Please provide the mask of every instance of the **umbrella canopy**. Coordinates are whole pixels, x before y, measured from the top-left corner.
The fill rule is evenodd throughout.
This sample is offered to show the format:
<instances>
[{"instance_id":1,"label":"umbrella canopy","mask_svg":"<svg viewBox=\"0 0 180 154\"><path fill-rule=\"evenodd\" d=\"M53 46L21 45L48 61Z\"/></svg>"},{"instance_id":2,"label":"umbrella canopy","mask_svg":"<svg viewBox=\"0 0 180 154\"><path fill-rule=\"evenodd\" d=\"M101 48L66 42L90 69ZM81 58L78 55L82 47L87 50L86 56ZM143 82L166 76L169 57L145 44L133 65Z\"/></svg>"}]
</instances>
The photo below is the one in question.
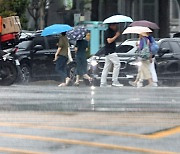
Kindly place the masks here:
<instances>
[{"instance_id":1,"label":"umbrella canopy","mask_svg":"<svg viewBox=\"0 0 180 154\"><path fill-rule=\"evenodd\" d=\"M110 17L106 19L105 19L103 23L106 24L115 23L128 22L133 22L133 21L130 17L122 15L115 15Z\"/></svg>"},{"instance_id":2,"label":"umbrella canopy","mask_svg":"<svg viewBox=\"0 0 180 154\"><path fill-rule=\"evenodd\" d=\"M158 25L155 23L149 21L143 20L139 20L141 21L135 21L129 25L132 26L137 26L148 27L152 29L160 29Z\"/></svg>"},{"instance_id":3,"label":"umbrella canopy","mask_svg":"<svg viewBox=\"0 0 180 154\"><path fill-rule=\"evenodd\" d=\"M47 27L42 31L41 36L58 35L56 34L58 34L69 31L73 29L72 27L66 24L56 24L52 25L48 27Z\"/></svg>"},{"instance_id":4,"label":"umbrella canopy","mask_svg":"<svg viewBox=\"0 0 180 154\"><path fill-rule=\"evenodd\" d=\"M151 32L153 31L148 28L149 27L136 26L134 27L130 27L126 28L122 34L141 34L147 32Z\"/></svg>"},{"instance_id":5,"label":"umbrella canopy","mask_svg":"<svg viewBox=\"0 0 180 154\"><path fill-rule=\"evenodd\" d=\"M84 26L76 26L78 27L74 27L73 30L67 32L67 37L72 40L82 40L86 35L88 31Z\"/></svg>"}]
</instances>

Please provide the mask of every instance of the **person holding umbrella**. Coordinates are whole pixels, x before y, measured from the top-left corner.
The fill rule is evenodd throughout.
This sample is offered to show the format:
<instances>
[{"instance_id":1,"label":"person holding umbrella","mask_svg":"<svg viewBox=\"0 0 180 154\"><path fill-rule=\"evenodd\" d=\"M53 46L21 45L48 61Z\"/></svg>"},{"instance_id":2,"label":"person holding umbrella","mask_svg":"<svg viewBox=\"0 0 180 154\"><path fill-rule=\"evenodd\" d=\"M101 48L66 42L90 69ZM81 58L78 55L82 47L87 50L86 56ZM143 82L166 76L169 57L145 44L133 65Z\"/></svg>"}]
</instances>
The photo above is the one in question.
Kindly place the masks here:
<instances>
[{"instance_id":1,"label":"person holding umbrella","mask_svg":"<svg viewBox=\"0 0 180 154\"><path fill-rule=\"evenodd\" d=\"M120 67L120 62L117 53L115 53L116 47L116 41L119 36L120 36L120 32L118 32L118 23L122 23L133 22L133 21L130 17L122 15L115 15L108 18L103 21L104 24L108 24L108 28L105 32L104 40L105 44L105 55L106 55L105 59L105 63L101 77L101 82L100 87L104 87L108 86L107 83L107 78L108 72L112 64L114 65L113 71L112 82L112 86L118 87L122 87L124 85L119 83L118 79Z\"/></svg>"},{"instance_id":2,"label":"person holding umbrella","mask_svg":"<svg viewBox=\"0 0 180 154\"><path fill-rule=\"evenodd\" d=\"M145 32L144 32L139 35L140 43L139 42L138 47L140 51L140 53L141 54L143 54L143 56L141 55L140 54L141 60L141 65L138 71L137 77L135 81L134 82L130 82L129 81L130 85L134 86L141 87L142 85L143 80L148 80L148 85L146 86L152 87L150 86L154 86L153 83L152 76L150 70L150 64L152 61L152 55L151 55L149 47L150 42L148 38L148 34ZM146 49L147 51L145 52L150 52L145 54L141 53L142 52L144 52Z\"/></svg>"},{"instance_id":3,"label":"person holding umbrella","mask_svg":"<svg viewBox=\"0 0 180 154\"><path fill-rule=\"evenodd\" d=\"M79 81L81 76L85 79L89 80L90 84L92 82L92 78L87 74L87 61L86 57L88 48L88 42L90 39L90 34L89 34L87 29L83 26L76 26L75 28L67 33L67 37L72 40L75 40L76 42L76 49L75 47L76 55L76 61L77 65L76 70L77 75L76 76L76 80L74 84L75 86L79 86Z\"/></svg>"},{"instance_id":4,"label":"person holding umbrella","mask_svg":"<svg viewBox=\"0 0 180 154\"><path fill-rule=\"evenodd\" d=\"M158 44L155 41L154 37L152 36L152 32L148 33L146 34L148 34L148 38L150 42L150 47L152 54L152 61L149 66L150 67L150 71L152 76L153 81L153 85L157 87L158 85L158 79L155 67L155 53L156 55L159 49L159 48ZM129 25L133 27L134 26L138 26L147 27L151 29L152 31L156 29L160 29L158 25L155 23L145 20L141 20L139 21L135 21Z\"/></svg>"},{"instance_id":5,"label":"person holding umbrella","mask_svg":"<svg viewBox=\"0 0 180 154\"><path fill-rule=\"evenodd\" d=\"M80 76L83 76L83 78L88 80L91 84L92 80L92 79L87 73L87 64L86 53L88 49L89 34L86 34L86 39L78 40L77 39L76 46L75 50L76 52L77 71L77 74L76 79L75 86L79 86L79 82Z\"/></svg>"},{"instance_id":6,"label":"person holding umbrella","mask_svg":"<svg viewBox=\"0 0 180 154\"><path fill-rule=\"evenodd\" d=\"M158 79L155 67L155 56L159 50L159 47L151 33L146 33L148 34L148 38L150 42L150 48L152 55L152 60L149 66L150 67L150 71L152 76L153 84L153 86L158 87Z\"/></svg>"},{"instance_id":7,"label":"person holding umbrella","mask_svg":"<svg viewBox=\"0 0 180 154\"><path fill-rule=\"evenodd\" d=\"M66 35L66 31L67 32L73 29L72 27L66 24L55 24L50 26L49 26L44 29L41 34L41 36L46 36L57 35L61 34L59 40L57 52L56 51L54 60L56 63L55 71L56 70L60 75L63 83L59 84L60 87L69 85L70 79L67 74L67 69L68 55L69 41Z\"/></svg>"},{"instance_id":8,"label":"person holding umbrella","mask_svg":"<svg viewBox=\"0 0 180 154\"><path fill-rule=\"evenodd\" d=\"M68 53L69 41L66 35L66 32L63 32L60 37L59 40L57 52L56 51L54 61L56 61L56 66L55 68L57 72L61 75L61 78L63 82L60 85L59 83L59 87L63 87L68 85L71 79L67 76L67 67L68 57Z\"/></svg>"},{"instance_id":9,"label":"person holding umbrella","mask_svg":"<svg viewBox=\"0 0 180 154\"><path fill-rule=\"evenodd\" d=\"M150 42L148 38L148 32L152 32L152 30L147 27L137 26L133 27L128 27L128 28L124 30L123 34L131 34L129 33L139 34L139 41L140 39L138 46L139 51L138 54L140 58L141 64L139 67L137 77L135 81L133 82L129 81L130 85L139 87L138 86L140 85L140 87L143 86L139 84L141 84L143 80L148 80L148 86L153 86L152 82L153 83L151 74L149 65L152 60L152 55L150 49Z\"/></svg>"},{"instance_id":10,"label":"person holding umbrella","mask_svg":"<svg viewBox=\"0 0 180 154\"><path fill-rule=\"evenodd\" d=\"M124 86L123 85L119 83L118 78L120 67L120 62L117 53L115 53L116 47L116 41L119 36L120 36L120 32L117 31L118 29L117 23L110 23L108 28L105 32L105 38L104 36L105 42L105 56L106 54L105 60L105 64L102 72L101 81L101 87L106 87L107 85L107 78L108 72L112 64L114 65L112 81L112 86L120 87Z\"/></svg>"}]
</instances>

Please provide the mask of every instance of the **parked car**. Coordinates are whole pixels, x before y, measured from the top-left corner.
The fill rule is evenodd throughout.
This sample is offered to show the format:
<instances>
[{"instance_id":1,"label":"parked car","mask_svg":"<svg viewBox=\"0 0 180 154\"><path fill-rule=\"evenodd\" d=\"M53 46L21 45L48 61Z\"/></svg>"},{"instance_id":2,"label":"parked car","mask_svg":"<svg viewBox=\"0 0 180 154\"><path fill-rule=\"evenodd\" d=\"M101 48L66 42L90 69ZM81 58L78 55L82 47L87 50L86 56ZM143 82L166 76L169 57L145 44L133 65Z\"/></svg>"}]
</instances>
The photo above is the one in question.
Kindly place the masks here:
<instances>
[{"instance_id":1,"label":"parked car","mask_svg":"<svg viewBox=\"0 0 180 154\"><path fill-rule=\"evenodd\" d=\"M160 81L160 83L164 84L168 84L175 85L178 83L176 82L180 82L180 38L166 38L158 41L160 48L158 55L156 57L156 66L158 77Z\"/></svg>"},{"instance_id":2,"label":"parked car","mask_svg":"<svg viewBox=\"0 0 180 154\"><path fill-rule=\"evenodd\" d=\"M58 36L41 37L39 34L33 37L28 39L28 40L23 41L16 46L16 54L20 63L22 73L21 80L24 82L29 82L30 80L45 79L55 79L55 80L60 78L59 74L55 72L55 62L53 62L54 57L55 53L57 50L57 45L59 38ZM73 73L70 71L74 71L75 63L70 63L68 66L68 73ZM71 50L73 56L74 54L74 47L71 47Z\"/></svg>"},{"instance_id":3,"label":"parked car","mask_svg":"<svg viewBox=\"0 0 180 154\"><path fill-rule=\"evenodd\" d=\"M180 82L180 38L164 38L162 39L158 39L157 42L159 45L160 49L158 53L155 58L156 58L155 66L156 68L159 81L160 85L161 84L175 85L178 82ZM137 49L136 44L137 40L132 39L134 40L128 40L124 42L120 45L118 46L116 51L120 60L121 64L121 69L119 75L119 80L121 80L121 82L132 80L136 77L138 67L139 67L140 63L137 59L136 53ZM103 51L101 51L102 55L101 53L100 55L98 51L98 56L96 55L88 59L88 67L89 73L94 79L96 85L99 85L100 83L101 74L104 66L105 61L105 57L103 53ZM112 69L111 69L108 75L108 79L111 80L112 78Z\"/></svg>"}]
</instances>

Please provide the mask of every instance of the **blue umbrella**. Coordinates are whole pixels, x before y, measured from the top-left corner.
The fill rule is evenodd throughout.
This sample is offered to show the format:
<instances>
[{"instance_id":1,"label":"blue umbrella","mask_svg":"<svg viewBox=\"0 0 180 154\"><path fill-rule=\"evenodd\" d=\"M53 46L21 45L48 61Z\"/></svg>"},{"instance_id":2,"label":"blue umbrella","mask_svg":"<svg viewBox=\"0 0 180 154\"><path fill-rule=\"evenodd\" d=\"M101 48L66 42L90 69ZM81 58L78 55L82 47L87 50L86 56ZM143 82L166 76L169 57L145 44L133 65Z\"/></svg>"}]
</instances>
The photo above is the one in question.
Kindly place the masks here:
<instances>
[{"instance_id":1,"label":"blue umbrella","mask_svg":"<svg viewBox=\"0 0 180 154\"><path fill-rule=\"evenodd\" d=\"M106 24L114 23L118 23L125 22L123 23L128 22L133 22L132 18L128 17L129 16L119 15L115 15L110 17L106 19L105 19L103 23Z\"/></svg>"},{"instance_id":2,"label":"blue umbrella","mask_svg":"<svg viewBox=\"0 0 180 154\"><path fill-rule=\"evenodd\" d=\"M67 37L71 40L82 40L86 35L88 31L84 26L76 26L78 27L74 27L74 29L70 31L67 32Z\"/></svg>"},{"instance_id":3,"label":"blue umbrella","mask_svg":"<svg viewBox=\"0 0 180 154\"><path fill-rule=\"evenodd\" d=\"M69 31L73 29L72 27L66 24L56 24L52 25L48 27L45 28L42 32L41 36L58 35L56 34L58 34Z\"/></svg>"}]
</instances>

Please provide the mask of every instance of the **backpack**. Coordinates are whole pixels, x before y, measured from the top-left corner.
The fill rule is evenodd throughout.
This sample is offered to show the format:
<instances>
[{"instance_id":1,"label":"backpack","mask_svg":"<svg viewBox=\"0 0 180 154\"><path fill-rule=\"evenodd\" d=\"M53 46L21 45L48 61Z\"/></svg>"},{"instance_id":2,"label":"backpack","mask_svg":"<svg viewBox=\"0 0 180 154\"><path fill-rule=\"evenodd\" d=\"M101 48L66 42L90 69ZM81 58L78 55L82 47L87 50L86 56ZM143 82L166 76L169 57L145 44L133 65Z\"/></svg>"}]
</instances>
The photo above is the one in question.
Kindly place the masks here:
<instances>
[{"instance_id":1,"label":"backpack","mask_svg":"<svg viewBox=\"0 0 180 154\"><path fill-rule=\"evenodd\" d=\"M159 49L159 45L158 45L153 37L150 37L150 50L154 56L155 55L158 53Z\"/></svg>"},{"instance_id":2,"label":"backpack","mask_svg":"<svg viewBox=\"0 0 180 154\"><path fill-rule=\"evenodd\" d=\"M151 55L150 50L150 48L146 40L143 38L143 43L144 41L143 45L144 43L143 48L142 50L141 50L139 55L142 59L143 60L145 61L149 59Z\"/></svg>"}]
</instances>

